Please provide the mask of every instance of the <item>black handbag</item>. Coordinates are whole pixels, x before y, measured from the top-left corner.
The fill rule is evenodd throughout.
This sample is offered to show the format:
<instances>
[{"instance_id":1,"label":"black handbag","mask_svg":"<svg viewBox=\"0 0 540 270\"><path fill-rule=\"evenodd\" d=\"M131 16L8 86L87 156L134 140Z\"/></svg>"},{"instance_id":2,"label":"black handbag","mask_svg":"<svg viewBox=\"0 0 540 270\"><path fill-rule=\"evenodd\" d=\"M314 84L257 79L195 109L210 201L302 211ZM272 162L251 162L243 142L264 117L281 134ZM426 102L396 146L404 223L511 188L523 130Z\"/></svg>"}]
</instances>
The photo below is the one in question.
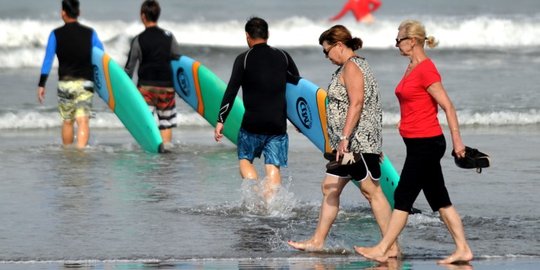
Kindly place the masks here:
<instances>
[{"instance_id":1,"label":"black handbag","mask_svg":"<svg viewBox=\"0 0 540 270\"><path fill-rule=\"evenodd\" d=\"M462 158L458 157L454 151L452 151L452 155L454 158L455 164L459 167L465 169L476 169L477 174L482 172L482 168L486 168L490 166L490 159L489 155L485 154L486 153L481 152L477 149L466 146L465 149L465 156Z\"/></svg>"}]
</instances>

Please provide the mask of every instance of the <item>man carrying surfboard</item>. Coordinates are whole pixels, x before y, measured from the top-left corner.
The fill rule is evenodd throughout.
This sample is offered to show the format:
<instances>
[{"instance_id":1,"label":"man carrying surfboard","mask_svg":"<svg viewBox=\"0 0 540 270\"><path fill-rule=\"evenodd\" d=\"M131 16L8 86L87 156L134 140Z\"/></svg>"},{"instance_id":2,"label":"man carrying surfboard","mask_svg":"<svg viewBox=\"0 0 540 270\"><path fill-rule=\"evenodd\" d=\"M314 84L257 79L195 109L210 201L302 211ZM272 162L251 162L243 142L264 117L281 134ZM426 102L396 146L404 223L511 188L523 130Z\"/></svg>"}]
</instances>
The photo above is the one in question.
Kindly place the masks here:
<instances>
[{"instance_id":1,"label":"man carrying surfboard","mask_svg":"<svg viewBox=\"0 0 540 270\"><path fill-rule=\"evenodd\" d=\"M56 55L59 63L58 72L59 77L58 86L58 108L63 121L61 131L62 141L64 146L73 144L74 138L74 120L77 124L77 149L86 147L89 137L89 119L91 112L94 85L91 58L92 48L95 46L103 49L102 43L93 29L79 23L77 19L80 13L79 0L62 0L61 17L65 24L51 32L49 36L37 91L38 101L43 104L46 91L45 86Z\"/></svg>"},{"instance_id":2,"label":"man carrying surfboard","mask_svg":"<svg viewBox=\"0 0 540 270\"><path fill-rule=\"evenodd\" d=\"M132 78L137 62L139 62L138 75L138 88L155 117L158 124L163 142L165 147L169 147L172 139L172 128L177 126L177 118L175 96L173 85L170 61L174 58L180 55L178 43L172 33L159 27L157 23L161 10L158 1L152 0L147 0L142 3L140 11L140 18L146 29L135 37L132 42L125 68L127 74Z\"/></svg>"},{"instance_id":3,"label":"man carrying surfboard","mask_svg":"<svg viewBox=\"0 0 540 270\"><path fill-rule=\"evenodd\" d=\"M263 194L267 202L273 198L276 190L281 184L280 166L287 166L288 144L288 136L286 131L287 123L287 115L285 94L287 80L292 81L295 76L299 76L298 70L291 56L285 51L267 45L268 35L268 25L266 21L257 17L251 17L245 25L246 38L249 49L237 56L233 66L233 70L222 101L214 134L215 140L219 142L223 137L223 124L231 110L236 96L241 86L242 88L245 111L238 137L237 147L240 171L242 178L246 180L258 180L258 175L253 163L254 158L264 155L265 161L266 182Z\"/></svg>"}]
</instances>

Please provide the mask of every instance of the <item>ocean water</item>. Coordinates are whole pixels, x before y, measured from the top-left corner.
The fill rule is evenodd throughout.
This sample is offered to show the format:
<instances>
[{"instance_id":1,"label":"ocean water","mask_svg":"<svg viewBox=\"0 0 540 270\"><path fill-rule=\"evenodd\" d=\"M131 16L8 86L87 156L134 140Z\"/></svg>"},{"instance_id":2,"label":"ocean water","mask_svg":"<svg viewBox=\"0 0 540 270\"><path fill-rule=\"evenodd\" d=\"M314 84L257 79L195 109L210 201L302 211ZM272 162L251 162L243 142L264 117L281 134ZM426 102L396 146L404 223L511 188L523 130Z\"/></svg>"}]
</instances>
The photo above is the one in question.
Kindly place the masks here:
<instances>
[{"instance_id":1,"label":"ocean water","mask_svg":"<svg viewBox=\"0 0 540 270\"><path fill-rule=\"evenodd\" d=\"M327 241L327 251L322 253L302 253L288 248L285 241L307 239L315 229L321 199L320 183L324 175L324 160L310 142L290 128L289 167L284 169L284 185L275 201L266 209L251 191L258 187L241 182L238 172L235 147L230 142L214 143L212 128L178 98L180 126L174 130L174 151L163 156L144 153L101 100L95 97L90 147L82 152L61 147L55 91L57 72L50 75L45 105L38 105L36 97L36 87L47 38L52 29L61 25L58 1L19 0L1 2L0 17L0 209L0 269L144 269L148 268L181 269L370 269L380 267L353 254L353 245L373 245L380 237L368 204L352 184L342 194L341 210ZM455 167L448 150L442 164L451 198L462 216L467 236L477 259L471 263L475 269L537 269L540 263L539 184L540 178L540 76L540 3L536 0L384 1L373 25L356 24L351 15L339 21L364 40L364 48L357 52L369 61L379 82L384 110L384 149L399 172L405 156L403 143L394 127L399 119L399 108L393 92L408 63L393 46L399 22L410 17L423 21L429 33L440 40L440 47L427 51L442 75L444 84L458 111L464 142L492 155L492 166L480 174ZM160 24L175 34L185 54L201 62L227 82L235 56L246 49L243 26L247 17L258 15L270 23L270 44L287 50L295 60L302 76L325 88L335 67L325 59L317 42L319 34L332 25L327 19L339 11L343 1L240 1L162 1L163 10ZM400 239L406 257L402 262L382 266L391 269L435 269L435 260L452 252L452 241L443 224L421 196L415 206L423 212L412 216ZM111 56L123 66L125 62L130 39L144 28L138 20L139 1L82 0L82 22L95 28Z\"/></svg>"}]
</instances>

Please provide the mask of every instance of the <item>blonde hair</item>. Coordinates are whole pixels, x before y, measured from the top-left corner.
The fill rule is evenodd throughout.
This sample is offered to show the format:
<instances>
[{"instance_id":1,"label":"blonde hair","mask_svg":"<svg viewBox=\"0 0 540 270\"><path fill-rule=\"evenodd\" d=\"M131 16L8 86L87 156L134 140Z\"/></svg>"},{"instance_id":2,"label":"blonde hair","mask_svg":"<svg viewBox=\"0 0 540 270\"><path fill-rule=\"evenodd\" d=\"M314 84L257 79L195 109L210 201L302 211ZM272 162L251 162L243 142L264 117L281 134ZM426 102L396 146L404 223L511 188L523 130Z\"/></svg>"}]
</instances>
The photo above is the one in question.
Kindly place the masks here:
<instances>
[{"instance_id":1,"label":"blonde hair","mask_svg":"<svg viewBox=\"0 0 540 270\"><path fill-rule=\"evenodd\" d=\"M399 25L398 29L399 31L404 30L407 37L413 38L419 43L423 45L425 43L429 48L433 48L438 45L438 41L432 36L426 36L426 31L424 25L418 21L414 20L405 20Z\"/></svg>"}]
</instances>

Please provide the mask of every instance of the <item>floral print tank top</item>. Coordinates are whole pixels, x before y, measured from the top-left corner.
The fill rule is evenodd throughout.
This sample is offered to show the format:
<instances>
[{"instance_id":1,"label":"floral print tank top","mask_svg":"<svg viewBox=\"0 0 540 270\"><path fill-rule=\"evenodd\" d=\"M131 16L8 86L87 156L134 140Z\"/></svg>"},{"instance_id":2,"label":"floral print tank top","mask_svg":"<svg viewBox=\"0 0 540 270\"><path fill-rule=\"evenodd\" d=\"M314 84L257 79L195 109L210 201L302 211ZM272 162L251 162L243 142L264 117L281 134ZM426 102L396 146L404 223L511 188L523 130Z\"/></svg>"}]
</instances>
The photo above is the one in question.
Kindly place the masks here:
<instances>
[{"instance_id":1,"label":"floral print tank top","mask_svg":"<svg viewBox=\"0 0 540 270\"><path fill-rule=\"evenodd\" d=\"M364 102L359 121L351 134L349 145L349 151L357 153L369 153L380 154L382 150L382 112L379 91L377 82L368 63L364 58L358 57L353 57L348 61L353 61L362 71L364 79ZM346 88L339 80L344 66L340 66L332 76L331 82L328 88L327 119L328 123L328 131L330 140L330 144L333 149L337 149L345 124L349 103L348 93Z\"/></svg>"}]
</instances>

